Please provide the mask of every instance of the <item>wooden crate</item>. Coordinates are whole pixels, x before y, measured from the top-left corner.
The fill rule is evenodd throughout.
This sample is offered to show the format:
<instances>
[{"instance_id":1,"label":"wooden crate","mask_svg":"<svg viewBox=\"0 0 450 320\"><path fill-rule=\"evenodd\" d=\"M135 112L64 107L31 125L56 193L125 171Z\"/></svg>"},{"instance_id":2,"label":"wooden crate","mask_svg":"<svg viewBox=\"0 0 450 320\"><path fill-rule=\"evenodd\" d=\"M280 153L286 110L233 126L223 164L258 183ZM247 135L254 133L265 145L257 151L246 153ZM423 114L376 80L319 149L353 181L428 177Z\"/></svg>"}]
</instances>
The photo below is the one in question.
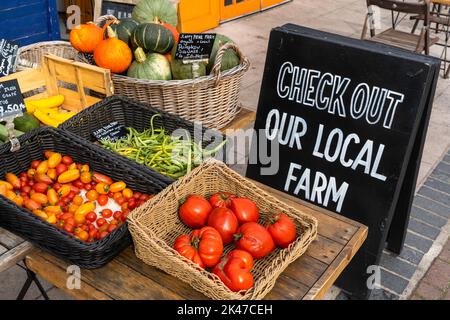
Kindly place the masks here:
<instances>
[{"instance_id":1,"label":"wooden crate","mask_svg":"<svg viewBox=\"0 0 450 320\"><path fill-rule=\"evenodd\" d=\"M98 102L107 96L111 96L114 92L110 71L102 68L58 57L54 55L47 55L43 57L41 65L38 69L32 69L15 73L0 79L0 82L13 79L17 79L21 90L26 98L25 100L42 98L62 94L65 98L64 104L61 107L66 110L78 112Z\"/></svg>"}]
</instances>

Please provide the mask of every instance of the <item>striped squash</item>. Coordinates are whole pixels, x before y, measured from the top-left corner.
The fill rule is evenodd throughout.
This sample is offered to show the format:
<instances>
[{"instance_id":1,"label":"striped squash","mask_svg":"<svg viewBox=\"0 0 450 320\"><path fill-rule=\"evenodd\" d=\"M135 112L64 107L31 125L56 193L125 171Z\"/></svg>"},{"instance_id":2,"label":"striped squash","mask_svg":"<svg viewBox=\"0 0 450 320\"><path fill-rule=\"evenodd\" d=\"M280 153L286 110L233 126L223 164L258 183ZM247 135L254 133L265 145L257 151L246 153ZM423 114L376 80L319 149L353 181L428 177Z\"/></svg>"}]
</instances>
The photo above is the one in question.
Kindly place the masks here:
<instances>
[{"instance_id":1,"label":"striped squash","mask_svg":"<svg viewBox=\"0 0 450 320\"><path fill-rule=\"evenodd\" d=\"M162 25L155 23L144 23L135 28L132 34L131 41L132 47L135 48L141 47L147 52L154 52L164 54L170 51L174 45L174 37L171 31Z\"/></svg>"},{"instance_id":2,"label":"striped squash","mask_svg":"<svg viewBox=\"0 0 450 320\"><path fill-rule=\"evenodd\" d=\"M113 21L110 25L109 25L117 35L118 38L128 44L130 44L130 40L132 33L134 30L139 24L138 22L130 18L127 18L123 19ZM105 30L104 33L105 38L107 38L107 30Z\"/></svg>"}]
</instances>

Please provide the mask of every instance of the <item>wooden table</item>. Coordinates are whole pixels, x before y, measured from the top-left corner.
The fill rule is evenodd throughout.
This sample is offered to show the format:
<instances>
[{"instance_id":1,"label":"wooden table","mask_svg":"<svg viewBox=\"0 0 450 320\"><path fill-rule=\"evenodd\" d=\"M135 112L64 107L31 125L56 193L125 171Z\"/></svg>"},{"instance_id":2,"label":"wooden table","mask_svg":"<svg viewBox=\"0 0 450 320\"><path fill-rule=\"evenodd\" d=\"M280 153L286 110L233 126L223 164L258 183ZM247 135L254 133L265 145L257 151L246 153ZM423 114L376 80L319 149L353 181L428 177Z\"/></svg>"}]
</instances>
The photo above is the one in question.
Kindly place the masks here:
<instances>
[{"instance_id":1,"label":"wooden table","mask_svg":"<svg viewBox=\"0 0 450 320\"><path fill-rule=\"evenodd\" d=\"M34 248L28 243L0 229L0 271L16 263L25 257L26 266L39 276L76 299L207 299L204 295L194 290L188 285L156 268L146 265L135 256L132 247L128 248L112 261L104 267L96 270L81 270L82 285L80 290L70 290L66 287L68 263L40 250ZM367 227L361 224L310 204L259 183L255 182L259 186L280 199L317 218L319 223L318 236L304 255L290 265L278 279L273 290L267 295L266 299L319 299L323 297L359 249L367 236ZM254 119L254 113L244 110L228 128L246 128Z\"/></svg>"}]
</instances>

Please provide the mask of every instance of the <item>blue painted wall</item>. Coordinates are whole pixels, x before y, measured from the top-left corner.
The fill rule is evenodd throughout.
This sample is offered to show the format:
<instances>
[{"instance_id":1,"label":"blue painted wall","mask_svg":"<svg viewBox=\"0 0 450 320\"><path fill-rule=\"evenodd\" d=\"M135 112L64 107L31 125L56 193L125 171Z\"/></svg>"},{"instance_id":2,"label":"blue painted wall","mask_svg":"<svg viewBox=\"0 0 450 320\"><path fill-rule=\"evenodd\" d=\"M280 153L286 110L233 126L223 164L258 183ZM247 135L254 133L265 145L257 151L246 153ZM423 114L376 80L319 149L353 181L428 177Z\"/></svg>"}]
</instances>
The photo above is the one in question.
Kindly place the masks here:
<instances>
[{"instance_id":1,"label":"blue painted wall","mask_svg":"<svg viewBox=\"0 0 450 320\"><path fill-rule=\"evenodd\" d=\"M56 40L60 39L58 17L56 6L56 0L0 0L0 38L18 41L21 46L27 45L33 43L43 41Z\"/></svg>"}]
</instances>

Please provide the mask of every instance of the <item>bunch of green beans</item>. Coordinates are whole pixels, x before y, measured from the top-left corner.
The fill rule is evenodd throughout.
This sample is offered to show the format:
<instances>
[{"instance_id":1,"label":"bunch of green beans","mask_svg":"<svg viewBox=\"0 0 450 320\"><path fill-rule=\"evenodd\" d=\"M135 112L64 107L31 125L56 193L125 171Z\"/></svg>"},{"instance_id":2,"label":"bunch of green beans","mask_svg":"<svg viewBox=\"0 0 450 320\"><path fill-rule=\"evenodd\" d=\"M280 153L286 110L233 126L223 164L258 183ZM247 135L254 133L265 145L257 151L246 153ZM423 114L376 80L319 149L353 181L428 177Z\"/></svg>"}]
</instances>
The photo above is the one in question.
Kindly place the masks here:
<instances>
[{"instance_id":1,"label":"bunch of green beans","mask_svg":"<svg viewBox=\"0 0 450 320\"><path fill-rule=\"evenodd\" d=\"M101 144L107 149L152 168L162 174L176 179L185 175L202 162L206 158L212 156L225 145L226 140L210 151L203 149L201 143L195 143L191 138L190 133L186 130L186 136L173 137L165 133L164 128L154 128L154 118L161 115L156 113L151 119L151 127L143 132L139 132L133 128L127 128L128 132L127 137L114 142L107 140L102 140Z\"/></svg>"}]
</instances>

